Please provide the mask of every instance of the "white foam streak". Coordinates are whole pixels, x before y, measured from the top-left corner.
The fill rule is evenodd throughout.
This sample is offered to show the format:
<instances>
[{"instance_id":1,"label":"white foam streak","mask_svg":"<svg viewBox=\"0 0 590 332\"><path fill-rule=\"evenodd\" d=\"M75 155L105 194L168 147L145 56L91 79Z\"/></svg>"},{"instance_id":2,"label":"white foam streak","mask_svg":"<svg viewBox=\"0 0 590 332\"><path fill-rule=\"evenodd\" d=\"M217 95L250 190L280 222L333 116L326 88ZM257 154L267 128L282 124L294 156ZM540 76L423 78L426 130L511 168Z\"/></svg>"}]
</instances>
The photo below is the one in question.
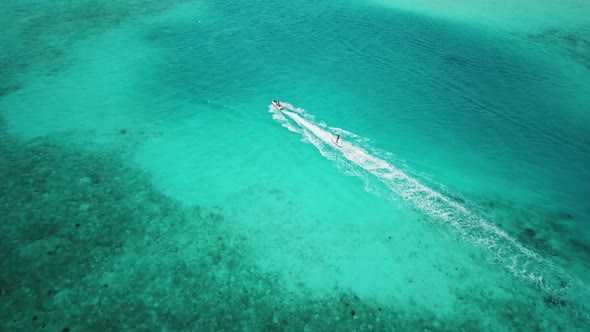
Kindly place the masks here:
<instances>
[{"instance_id":1,"label":"white foam streak","mask_svg":"<svg viewBox=\"0 0 590 332\"><path fill-rule=\"evenodd\" d=\"M451 228L465 239L476 245L490 249L491 257L495 262L499 263L509 270L512 274L533 282L543 289L548 291L566 293L567 289L560 285L559 280L570 280L570 288L575 285L587 292L588 288L578 280L567 275L557 266L536 253L526 248L503 231L470 211L466 207L436 191L422 184L417 180L386 161L372 155L362 148L346 140L341 140L341 149L334 148L332 144L333 134L308 121L304 111L296 112L284 110L282 113L295 122L303 131L304 136L308 136L309 141L317 147L321 154L334 160L339 152L348 161L365 170L383 183L394 193L408 204L420 210L427 215ZM353 133L345 132L351 137L356 137ZM546 278L545 274L551 274L551 278ZM326 152L329 148L334 154ZM568 293L572 294L574 290L570 289ZM291 104L288 109L293 109ZM345 133L340 130L335 132Z\"/></svg>"},{"instance_id":2,"label":"white foam streak","mask_svg":"<svg viewBox=\"0 0 590 332\"><path fill-rule=\"evenodd\" d=\"M291 124L277 108L272 105L269 108L269 113L270 113L274 114L272 115L273 119L282 124L282 126L293 132L298 133L303 133L301 130L291 125Z\"/></svg>"}]
</instances>

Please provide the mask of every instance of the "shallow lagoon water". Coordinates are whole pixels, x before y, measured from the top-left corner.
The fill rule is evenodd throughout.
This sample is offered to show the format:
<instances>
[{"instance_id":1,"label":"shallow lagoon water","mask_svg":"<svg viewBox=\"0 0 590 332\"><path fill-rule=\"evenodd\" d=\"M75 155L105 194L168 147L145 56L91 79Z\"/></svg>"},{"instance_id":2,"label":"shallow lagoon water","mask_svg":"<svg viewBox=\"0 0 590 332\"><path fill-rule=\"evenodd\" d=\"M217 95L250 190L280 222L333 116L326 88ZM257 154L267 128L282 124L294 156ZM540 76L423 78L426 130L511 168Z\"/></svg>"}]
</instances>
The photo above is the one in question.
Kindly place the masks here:
<instances>
[{"instance_id":1,"label":"shallow lagoon water","mask_svg":"<svg viewBox=\"0 0 590 332\"><path fill-rule=\"evenodd\" d=\"M342 5L295 3L275 8L262 1L244 4L191 2L145 3L140 11L133 0L115 6L88 1L39 16L44 2L4 4L16 21L2 20L9 28L1 43L13 46L1 61L8 64L2 83L2 173L3 295L2 323L6 330L27 330L34 327L113 330L281 329L382 330L403 329L582 330L588 325L588 195L589 125L579 107L587 99L584 66L570 54L524 34L504 33L467 22L353 2ZM283 100L287 108L282 113L269 105L271 99ZM329 141L338 133L344 140L340 150ZM79 19L91 11L94 19ZM532 57L542 49L542 60Z\"/></svg>"}]
</instances>

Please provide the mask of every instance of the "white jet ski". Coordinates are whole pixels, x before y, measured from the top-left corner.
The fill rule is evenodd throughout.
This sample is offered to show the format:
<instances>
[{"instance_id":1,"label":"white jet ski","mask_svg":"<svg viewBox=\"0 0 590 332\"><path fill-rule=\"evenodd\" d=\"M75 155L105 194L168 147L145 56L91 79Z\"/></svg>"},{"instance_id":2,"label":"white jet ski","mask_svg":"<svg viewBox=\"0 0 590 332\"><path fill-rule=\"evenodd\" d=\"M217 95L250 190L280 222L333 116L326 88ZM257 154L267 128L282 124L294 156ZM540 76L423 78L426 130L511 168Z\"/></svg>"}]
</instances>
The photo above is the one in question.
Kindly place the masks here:
<instances>
[{"instance_id":1,"label":"white jet ski","mask_svg":"<svg viewBox=\"0 0 590 332\"><path fill-rule=\"evenodd\" d=\"M280 110L284 110L283 106L281 105L279 101L273 100L272 103L276 108Z\"/></svg>"}]
</instances>

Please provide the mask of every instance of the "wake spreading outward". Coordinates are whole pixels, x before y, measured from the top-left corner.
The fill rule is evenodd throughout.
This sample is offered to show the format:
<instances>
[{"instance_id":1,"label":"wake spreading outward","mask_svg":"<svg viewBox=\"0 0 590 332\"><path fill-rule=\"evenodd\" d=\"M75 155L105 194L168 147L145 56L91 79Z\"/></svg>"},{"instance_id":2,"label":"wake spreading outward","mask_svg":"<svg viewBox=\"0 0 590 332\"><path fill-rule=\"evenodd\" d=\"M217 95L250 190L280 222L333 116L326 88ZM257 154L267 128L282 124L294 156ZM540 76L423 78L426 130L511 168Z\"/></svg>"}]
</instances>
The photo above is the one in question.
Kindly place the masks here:
<instances>
[{"instance_id":1,"label":"wake spreading outward","mask_svg":"<svg viewBox=\"0 0 590 332\"><path fill-rule=\"evenodd\" d=\"M290 131L300 134L306 142L313 144L323 156L337 163L347 169L356 168L360 172L352 172L356 175L369 177L366 181L381 181L404 205L417 209L429 217L431 221L458 235L463 239L479 247L487 248L488 257L493 264L500 265L513 275L533 283L540 289L551 294L551 296L568 299L568 303L577 303L580 314L589 317L586 308L590 292L586 285L565 273L559 266L524 246L502 230L478 215L476 207L468 207L427 186L394 165L394 161L390 160L387 153L376 155L368 145L367 140L343 129L330 127L322 123L317 123L314 116L299 108L285 102L276 105L274 101L269 110L275 120Z\"/></svg>"}]
</instances>

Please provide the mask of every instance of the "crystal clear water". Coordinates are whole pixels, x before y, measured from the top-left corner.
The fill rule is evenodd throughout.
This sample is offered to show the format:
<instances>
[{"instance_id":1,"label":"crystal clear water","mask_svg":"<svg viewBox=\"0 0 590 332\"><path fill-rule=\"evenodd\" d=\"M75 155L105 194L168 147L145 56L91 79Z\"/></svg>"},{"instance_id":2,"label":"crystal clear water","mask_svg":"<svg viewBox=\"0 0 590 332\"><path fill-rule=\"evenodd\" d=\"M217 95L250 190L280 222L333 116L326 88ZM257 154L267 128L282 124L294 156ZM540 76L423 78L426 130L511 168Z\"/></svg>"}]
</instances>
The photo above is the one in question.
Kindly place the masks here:
<instances>
[{"instance_id":1,"label":"crystal clear water","mask_svg":"<svg viewBox=\"0 0 590 332\"><path fill-rule=\"evenodd\" d=\"M27 332L33 328L86 330L586 330L589 322L590 195L590 118L587 105L590 100L590 25L579 12L590 12L589 6L572 7L572 0L552 10L556 17L514 5L514 12L532 14L518 23L502 25L496 12L477 18L466 3L455 17L435 7L384 2L291 2L123 1L116 3L91 0L76 2L8 1L2 13L0 100L1 198L1 329ZM286 108L281 112L270 104L273 99L281 100ZM331 143L340 134L341 147Z\"/></svg>"}]
</instances>

